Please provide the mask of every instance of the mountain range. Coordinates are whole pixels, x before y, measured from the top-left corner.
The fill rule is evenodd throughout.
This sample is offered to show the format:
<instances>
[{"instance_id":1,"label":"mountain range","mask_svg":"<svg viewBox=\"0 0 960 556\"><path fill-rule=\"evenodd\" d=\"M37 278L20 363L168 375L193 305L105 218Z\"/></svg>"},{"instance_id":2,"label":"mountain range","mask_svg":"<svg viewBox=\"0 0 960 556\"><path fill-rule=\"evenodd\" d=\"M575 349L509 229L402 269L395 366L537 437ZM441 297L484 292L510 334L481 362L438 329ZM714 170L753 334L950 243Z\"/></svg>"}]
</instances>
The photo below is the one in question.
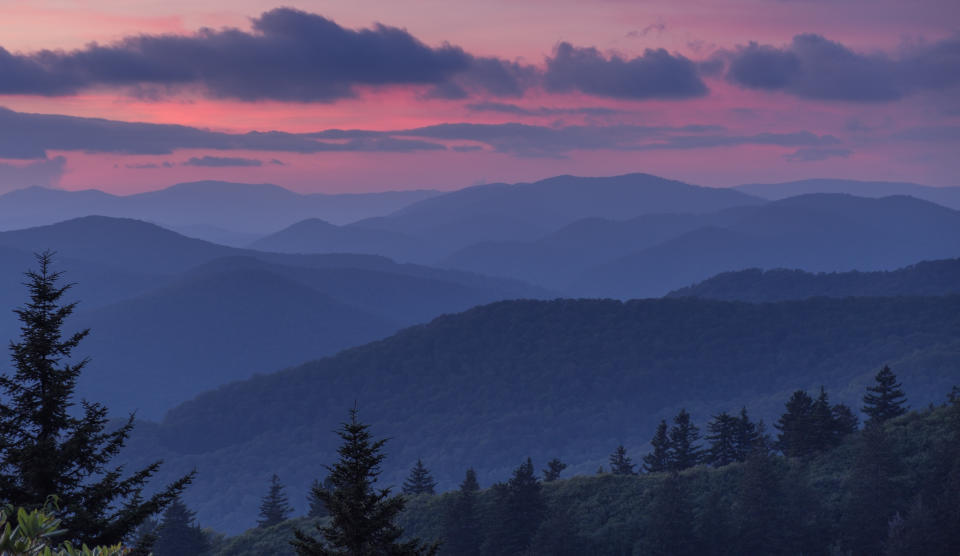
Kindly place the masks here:
<instances>
[{"instance_id":1,"label":"mountain range","mask_svg":"<svg viewBox=\"0 0 960 556\"><path fill-rule=\"evenodd\" d=\"M910 196L939 204L960 211L960 187L935 187L905 182L865 181L834 179L810 179L789 182L764 184L760 183L741 185L734 189L769 200L777 200L800 195L815 193L838 193L873 198L900 195Z\"/></svg>"}]
</instances>

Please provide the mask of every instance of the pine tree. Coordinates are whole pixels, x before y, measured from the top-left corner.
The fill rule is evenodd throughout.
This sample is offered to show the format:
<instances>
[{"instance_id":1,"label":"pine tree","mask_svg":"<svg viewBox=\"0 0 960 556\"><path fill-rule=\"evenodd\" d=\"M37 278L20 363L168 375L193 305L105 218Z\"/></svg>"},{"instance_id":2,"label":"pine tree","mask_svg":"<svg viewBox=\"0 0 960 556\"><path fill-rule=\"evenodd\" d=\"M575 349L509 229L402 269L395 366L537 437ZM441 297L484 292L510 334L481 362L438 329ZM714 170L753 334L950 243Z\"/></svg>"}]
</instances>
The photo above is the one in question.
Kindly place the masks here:
<instances>
[{"instance_id":1,"label":"pine tree","mask_svg":"<svg viewBox=\"0 0 960 556\"><path fill-rule=\"evenodd\" d=\"M413 468L408 478L404 483L402 489L403 494L413 496L423 495L424 494L431 495L435 494L436 481L432 477L430 473L423 464L419 457L416 464Z\"/></svg>"},{"instance_id":2,"label":"pine tree","mask_svg":"<svg viewBox=\"0 0 960 556\"><path fill-rule=\"evenodd\" d=\"M694 555L698 553L694 533L695 518L691 502L682 484L680 475L674 472L669 474L654 490L643 542L644 554L668 556Z\"/></svg>"},{"instance_id":3,"label":"pine tree","mask_svg":"<svg viewBox=\"0 0 960 556\"><path fill-rule=\"evenodd\" d=\"M670 459L671 444L668 432L668 427L665 420L662 419L651 442L653 450L643 458L643 468L647 473L662 472L669 470Z\"/></svg>"},{"instance_id":4,"label":"pine tree","mask_svg":"<svg viewBox=\"0 0 960 556\"><path fill-rule=\"evenodd\" d=\"M532 462L529 458L515 470L510 480L500 488L494 488L495 508L492 533L487 540L486 552L508 555L521 554L529 548L532 539L545 516L546 508L541 486L536 477Z\"/></svg>"},{"instance_id":5,"label":"pine tree","mask_svg":"<svg viewBox=\"0 0 960 556\"><path fill-rule=\"evenodd\" d=\"M862 411L869 416L868 423L880 423L906 413L906 397L902 389L902 384L897 381L897 377L887 365L875 376L876 385L867 388L867 392L863 399L864 404Z\"/></svg>"},{"instance_id":6,"label":"pine tree","mask_svg":"<svg viewBox=\"0 0 960 556\"><path fill-rule=\"evenodd\" d=\"M270 527L286 520L293 510L284 491L284 487L281 483L277 474L272 474L270 485L268 492L261 501L258 523L258 527Z\"/></svg>"},{"instance_id":7,"label":"pine tree","mask_svg":"<svg viewBox=\"0 0 960 556\"><path fill-rule=\"evenodd\" d=\"M810 414L808 448L813 453L824 451L833 446L838 438L834 417L828 395L822 385L819 394L811 407Z\"/></svg>"},{"instance_id":8,"label":"pine tree","mask_svg":"<svg viewBox=\"0 0 960 556\"><path fill-rule=\"evenodd\" d=\"M842 439L858 430L859 426L859 420L850 407L844 404L837 404L832 407L832 411L834 426L834 444L838 444Z\"/></svg>"},{"instance_id":9,"label":"pine tree","mask_svg":"<svg viewBox=\"0 0 960 556\"><path fill-rule=\"evenodd\" d=\"M133 428L133 415L115 431L108 432L108 409L99 403L81 402L81 411L72 410L75 386L89 359L72 362L73 351L88 334L86 329L64 338L62 327L74 311L77 303L63 303L63 297L73 284L58 285L63 273L52 270L52 252L37 255L39 270L26 272L30 301L15 312L21 323L21 339L9 345L16 372L0 377L3 402L0 406L0 499L5 503L32 509L42 508L51 496L56 496L60 510L57 514L72 541L91 545L112 545L130 536L139 525L168 506L191 481L194 474L187 475L144 500L141 494L161 464L156 462L124 478L121 467L109 468L110 462L122 449Z\"/></svg>"},{"instance_id":10,"label":"pine tree","mask_svg":"<svg viewBox=\"0 0 960 556\"><path fill-rule=\"evenodd\" d=\"M609 460L611 472L616 475L635 475L635 465L627 454L623 445L619 445L615 451L610 455Z\"/></svg>"},{"instance_id":11,"label":"pine tree","mask_svg":"<svg viewBox=\"0 0 960 556\"><path fill-rule=\"evenodd\" d=\"M544 482L551 482L557 480L564 469L568 466L556 457L548 462L547 468L543 470Z\"/></svg>"},{"instance_id":12,"label":"pine tree","mask_svg":"<svg viewBox=\"0 0 960 556\"><path fill-rule=\"evenodd\" d=\"M775 457L761 452L754 452L746 461L737 491L735 519L737 527L736 541L733 553L742 554L782 554L789 553L785 548L784 530L787 529L783 514L788 498L781 485L781 475L777 467Z\"/></svg>"},{"instance_id":13,"label":"pine tree","mask_svg":"<svg viewBox=\"0 0 960 556\"><path fill-rule=\"evenodd\" d=\"M896 505L901 498L898 486L894 479L900 472L900 464L890 438L880 424L870 423L863 430L856 459L845 489L849 494L843 514L842 528L847 537L847 548L855 555L880 554L891 521L898 509Z\"/></svg>"},{"instance_id":14,"label":"pine tree","mask_svg":"<svg viewBox=\"0 0 960 556\"><path fill-rule=\"evenodd\" d=\"M722 412L714 417L707 427L708 433L706 437L710 444L705 458L706 462L716 467L721 467L739 460L737 442L741 425L741 421L725 412Z\"/></svg>"},{"instance_id":15,"label":"pine tree","mask_svg":"<svg viewBox=\"0 0 960 556\"><path fill-rule=\"evenodd\" d=\"M477 494L479 490L479 486L474 469L468 469L464 480L444 514L444 522L445 540L442 546L442 553L454 556L475 556L479 554L482 540L480 533L479 513L477 505Z\"/></svg>"},{"instance_id":16,"label":"pine tree","mask_svg":"<svg viewBox=\"0 0 960 556\"><path fill-rule=\"evenodd\" d=\"M206 536L196 521L195 512L192 511L178 498L165 511L161 522L156 532L157 539L153 547L153 556L197 556L203 553L210 547Z\"/></svg>"},{"instance_id":17,"label":"pine tree","mask_svg":"<svg viewBox=\"0 0 960 556\"><path fill-rule=\"evenodd\" d=\"M812 451L811 431L812 425L813 400L804 390L796 390L786 405L786 411L780 418L775 426L780 432L777 439L776 447L787 457L799 457L809 455Z\"/></svg>"},{"instance_id":18,"label":"pine tree","mask_svg":"<svg viewBox=\"0 0 960 556\"><path fill-rule=\"evenodd\" d=\"M373 441L367 425L358 421L358 412L356 408L350 410L350 421L342 424L338 434L343 442L338 450L339 461L329 469L332 488L313 492L326 505L331 517L330 524L318 527L323 540L319 540L299 530L294 531L295 539L292 543L299 556L364 556L372 554L388 554L398 556L432 555L437 553L438 545L425 546L417 539L399 542L403 532L394 522L404 507L404 499L399 496L391 497L389 488L376 490L374 486L381 472L380 467L385 457L382 450L386 440Z\"/></svg>"},{"instance_id":19,"label":"pine tree","mask_svg":"<svg viewBox=\"0 0 960 556\"><path fill-rule=\"evenodd\" d=\"M690 415L684 408L674 419L674 424L670 432L670 439L671 449L669 461L671 470L680 471L693 467L700 463L702 456L702 452L697 443L700 437L699 430L691 421Z\"/></svg>"}]
</instances>

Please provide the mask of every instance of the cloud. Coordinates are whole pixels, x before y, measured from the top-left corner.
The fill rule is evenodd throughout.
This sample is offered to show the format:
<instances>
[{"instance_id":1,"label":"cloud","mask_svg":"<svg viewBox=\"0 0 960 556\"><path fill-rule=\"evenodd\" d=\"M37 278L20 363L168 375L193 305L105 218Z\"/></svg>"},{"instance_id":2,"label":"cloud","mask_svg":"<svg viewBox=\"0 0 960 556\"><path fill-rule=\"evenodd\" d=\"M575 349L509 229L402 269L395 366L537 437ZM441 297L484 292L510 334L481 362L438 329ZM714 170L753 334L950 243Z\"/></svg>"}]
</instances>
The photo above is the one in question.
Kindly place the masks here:
<instances>
[{"instance_id":1,"label":"cloud","mask_svg":"<svg viewBox=\"0 0 960 556\"><path fill-rule=\"evenodd\" d=\"M600 116L610 116L628 113L624 110L602 107L584 107L554 108L548 107L526 108L515 104L492 102L484 102L465 105L470 110L476 112L493 112L524 116L548 116L571 115Z\"/></svg>"},{"instance_id":2,"label":"cloud","mask_svg":"<svg viewBox=\"0 0 960 556\"><path fill-rule=\"evenodd\" d=\"M24 164L0 163L0 193L31 186L53 187L57 185L65 170L66 160L62 155L48 160L41 160Z\"/></svg>"},{"instance_id":3,"label":"cloud","mask_svg":"<svg viewBox=\"0 0 960 556\"><path fill-rule=\"evenodd\" d=\"M172 162L166 161L160 163L144 163L124 164L124 167L128 169L152 169L167 168L171 168L175 166Z\"/></svg>"},{"instance_id":4,"label":"cloud","mask_svg":"<svg viewBox=\"0 0 960 556\"><path fill-rule=\"evenodd\" d=\"M814 33L795 36L790 45L782 47L750 43L731 52L721 53L718 59L726 59L728 65L726 75L728 80L746 88L782 91L803 98L822 100L859 102L878 102L893 101L915 92L927 90L943 90L960 85L960 37L943 40L930 45L922 45L903 51L898 59L883 53L860 53Z\"/></svg>"},{"instance_id":5,"label":"cloud","mask_svg":"<svg viewBox=\"0 0 960 556\"><path fill-rule=\"evenodd\" d=\"M578 91L594 95L623 99L680 99L704 96L709 90L699 76L696 63L680 55L673 55L662 49L647 49L642 56L626 59L616 55L605 57L595 48L579 48L563 41L556 47L552 57L548 58L544 81L546 89L553 92Z\"/></svg>"},{"instance_id":6,"label":"cloud","mask_svg":"<svg viewBox=\"0 0 960 556\"><path fill-rule=\"evenodd\" d=\"M245 100L328 101L354 96L356 86L421 85L451 86L455 77L468 89L480 89L494 95L511 96L522 94L525 78L532 76L532 69L495 58L474 57L458 47L446 43L434 48L426 45L405 30L378 24L368 29L347 29L322 16L288 8L277 8L253 19L251 31L228 28L218 30L203 29L193 35L136 35L106 45L94 44L70 52L46 50L28 54L13 54L0 48L0 94L68 95L92 87L128 87L137 95L153 96L182 87L198 87L210 97Z\"/></svg>"},{"instance_id":7,"label":"cloud","mask_svg":"<svg viewBox=\"0 0 960 556\"><path fill-rule=\"evenodd\" d=\"M943 125L939 126L925 126L908 128L893 134L893 138L897 139L913 141L943 143L960 142L960 126Z\"/></svg>"},{"instance_id":8,"label":"cloud","mask_svg":"<svg viewBox=\"0 0 960 556\"><path fill-rule=\"evenodd\" d=\"M443 146L419 140L405 140L373 135L349 141L319 141L308 136L275 131L232 134L178 125L121 122L103 119L53 115L21 113L0 107L0 159L45 159L48 151L76 151L98 153L164 155L183 149L236 150L302 153L353 151L375 151L400 152L443 149Z\"/></svg>"},{"instance_id":9,"label":"cloud","mask_svg":"<svg viewBox=\"0 0 960 556\"><path fill-rule=\"evenodd\" d=\"M832 158L847 158L853 151L849 149L841 148L801 148L782 157L789 162L809 162L820 161Z\"/></svg>"},{"instance_id":10,"label":"cloud","mask_svg":"<svg viewBox=\"0 0 960 556\"><path fill-rule=\"evenodd\" d=\"M661 22L648 25L642 29L633 30L627 33L627 38L642 38L654 33L658 35L662 34L666 29L666 25Z\"/></svg>"},{"instance_id":11,"label":"cloud","mask_svg":"<svg viewBox=\"0 0 960 556\"><path fill-rule=\"evenodd\" d=\"M192 157L181 164L185 166L208 167L259 167L263 165L262 161L258 159L245 158L239 157L226 157L205 156L201 157Z\"/></svg>"}]
</instances>

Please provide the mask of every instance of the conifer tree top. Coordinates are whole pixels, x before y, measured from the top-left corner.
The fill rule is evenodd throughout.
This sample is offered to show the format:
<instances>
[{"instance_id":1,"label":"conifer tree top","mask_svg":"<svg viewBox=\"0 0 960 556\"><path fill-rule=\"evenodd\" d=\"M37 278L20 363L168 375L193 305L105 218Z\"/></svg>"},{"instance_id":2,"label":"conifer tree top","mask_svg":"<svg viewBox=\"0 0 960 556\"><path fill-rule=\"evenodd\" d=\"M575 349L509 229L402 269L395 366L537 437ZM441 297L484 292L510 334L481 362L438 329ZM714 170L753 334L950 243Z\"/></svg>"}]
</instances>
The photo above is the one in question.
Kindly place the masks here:
<instances>
[{"instance_id":1,"label":"conifer tree top","mask_svg":"<svg viewBox=\"0 0 960 556\"><path fill-rule=\"evenodd\" d=\"M906 397L902 389L902 384L897 381L897 377L888 366L884 366L875 377L875 385L868 387L863 399L864 403L862 410L869 418L867 424L877 424L906 413Z\"/></svg>"}]
</instances>

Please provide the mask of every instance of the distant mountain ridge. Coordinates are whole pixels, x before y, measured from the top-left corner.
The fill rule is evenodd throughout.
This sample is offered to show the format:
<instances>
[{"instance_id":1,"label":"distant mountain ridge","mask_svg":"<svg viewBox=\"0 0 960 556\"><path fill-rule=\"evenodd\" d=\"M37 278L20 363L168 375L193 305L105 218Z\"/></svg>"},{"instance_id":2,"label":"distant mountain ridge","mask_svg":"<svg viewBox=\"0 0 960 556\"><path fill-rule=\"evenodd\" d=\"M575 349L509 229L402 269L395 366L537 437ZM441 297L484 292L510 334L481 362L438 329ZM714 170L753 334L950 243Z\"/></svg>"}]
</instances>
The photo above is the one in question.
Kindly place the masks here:
<instances>
[{"instance_id":1,"label":"distant mountain ridge","mask_svg":"<svg viewBox=\"0 0 960 556\"><path fill-rule=\"evenodd\" d=\"M777 200L800 195L815 193L839 193L872 198L900 195L906 195L936 203L960 211L960 186L935 187L906 182L868 181L821 178L778 183L761 183L747 184L735 187L737 190L769 200Z\"/></svg>"},{"instance_id":2,"label":"distant mountain ridge","mask_svg":"<svg viewBox=\"0 0 960 556\"><path fill-rule=\"evenodd\" d=\"M9 230L49 224L73 218L94 215L129 218L153 222L169 228L197 234L201 237L222 240L234 236L237 242L248 242L250 235L261 236L307 218L320 218L340 224L390 213L409 204L439 194L432 190L391 191L379 193L343 194L299 194L272 184L255 184L214 181L201 181L177 184L161 190L124 196L113 195L97 190L70 191L33 187L10 192L0 197L0 230ZM204 227L222 230L219 234L204 231Z\"/></svg>"},{"instance_id":3,"label":"distant mountain ridge","mask_svg":"<svg viewBox=\"0 0 960 556\"><path fill-rule=\"evenodd\" d=\"M819 297L851 297L934 296L960 294L960 258L934 261L926 261L892 271L811 273L799 270L777 269L770 270L752 269L723 273L693 285L670 292L666 297L693 297L728 301L771 302Z\"/></svg>"}]
</instances>

